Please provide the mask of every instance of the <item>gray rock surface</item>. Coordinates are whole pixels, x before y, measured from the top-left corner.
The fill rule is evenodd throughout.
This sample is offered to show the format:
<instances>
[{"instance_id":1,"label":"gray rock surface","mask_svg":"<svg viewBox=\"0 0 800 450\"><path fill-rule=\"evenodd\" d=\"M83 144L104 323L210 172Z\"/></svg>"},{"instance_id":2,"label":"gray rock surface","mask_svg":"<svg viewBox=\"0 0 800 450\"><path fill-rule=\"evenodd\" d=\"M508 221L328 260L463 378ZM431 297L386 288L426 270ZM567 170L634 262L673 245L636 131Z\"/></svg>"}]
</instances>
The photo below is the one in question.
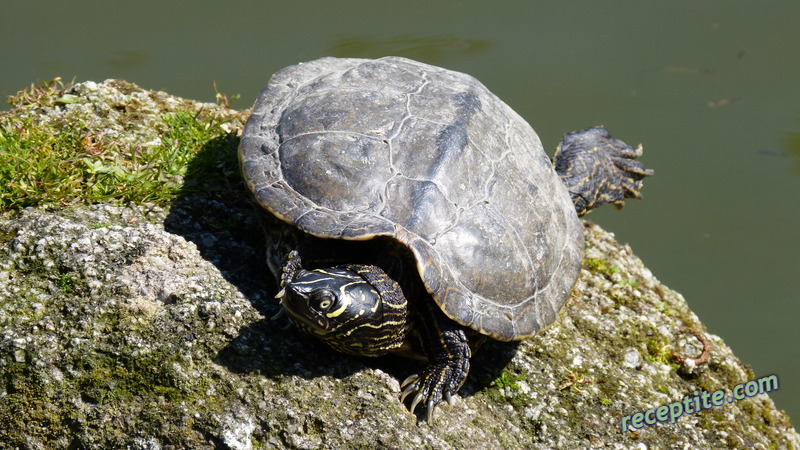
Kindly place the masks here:
<instances>
[{"instance_id":1,"label":"gray rock surface","mask_svg":"<svg viewBox=\"0 0 800 450\"><path fill-rule=\"evenodd\" d=\"M546 448L800 448L800 438L783 412L764 394L623 433L623 417L679 401L696 391L730 390L758 377L732 353L720 337L708 334L681 295L664 287L631 251L595 225L586 223L586 261L573 294L553 326L518 345L489 342L475 357L472 373L455 405L439 407L434 424L420 422L399 403L399 381L415 371L416 363L394 358L359 359L337 354L279 321L268 320L278 310L272 298L276 289L267 278L259 232L252 210L240 203L225 202L207 193L183 196L172 205L87 206L35 207L0 214L0 447L17 448ZM90 100L103 105L102 94Z\"/></svg>"}]
</instances>

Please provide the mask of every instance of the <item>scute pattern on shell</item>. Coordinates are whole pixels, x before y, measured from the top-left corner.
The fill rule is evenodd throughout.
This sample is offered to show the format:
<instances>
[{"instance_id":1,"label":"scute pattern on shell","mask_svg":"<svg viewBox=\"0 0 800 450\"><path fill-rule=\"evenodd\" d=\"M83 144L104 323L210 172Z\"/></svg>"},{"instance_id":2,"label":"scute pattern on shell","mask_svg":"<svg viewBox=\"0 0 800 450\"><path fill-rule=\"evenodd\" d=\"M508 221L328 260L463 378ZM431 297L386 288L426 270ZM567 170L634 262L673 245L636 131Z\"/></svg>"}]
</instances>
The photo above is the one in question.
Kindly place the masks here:
<instances>
[{"instance_id":1,"label":"scute pattern on shell","mask_svg":"<svg viewBox=\"0 0 800 450\"><path fill-rule=\"evenodd\" d=\"M421 277L430 293L449 318L502 341L525 338L553 322L575 283L583 254L582 225L534 130L514 111L471 76L401 58L389 57L376 60L326 58L289 67L275 74L257 100L240 144L240 158L245 179L260 205L284 221L314 236L361 240L380 235L393 237L414 251Z\"/></svg>"}]
</instances>

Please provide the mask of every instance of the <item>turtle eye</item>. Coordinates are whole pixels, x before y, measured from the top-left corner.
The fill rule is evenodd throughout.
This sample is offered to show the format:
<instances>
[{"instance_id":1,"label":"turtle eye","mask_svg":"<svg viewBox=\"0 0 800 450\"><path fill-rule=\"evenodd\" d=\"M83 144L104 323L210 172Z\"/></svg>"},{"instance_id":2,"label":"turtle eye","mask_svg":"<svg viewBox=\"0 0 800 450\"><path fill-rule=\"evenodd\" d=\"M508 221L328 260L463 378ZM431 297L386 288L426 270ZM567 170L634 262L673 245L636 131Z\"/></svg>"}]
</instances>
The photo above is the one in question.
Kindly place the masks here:
<instances>
[{"instance_id":1,"label":"turtle eye","mask_svg":"<svg viewBox=\"0 0 800 450\"><path fill-rule=\"evenodd\" d=\"M322 311L327 311L333 306L336 301L336 297L334 293L327 289L318 289L313 292L311 296L312 304L317 310Z\"/></svg>"}]
</instances>

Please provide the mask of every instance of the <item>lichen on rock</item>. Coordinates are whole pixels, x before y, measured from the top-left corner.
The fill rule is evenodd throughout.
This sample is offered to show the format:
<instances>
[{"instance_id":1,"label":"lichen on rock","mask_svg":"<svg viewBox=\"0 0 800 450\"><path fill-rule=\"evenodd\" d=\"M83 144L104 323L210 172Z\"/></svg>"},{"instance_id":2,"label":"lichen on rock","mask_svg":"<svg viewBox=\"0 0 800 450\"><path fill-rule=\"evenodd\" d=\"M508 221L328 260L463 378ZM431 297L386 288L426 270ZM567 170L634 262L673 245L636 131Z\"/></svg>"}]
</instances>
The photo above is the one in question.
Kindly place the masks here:
<instances>
[{"instance_id":1,"label":"lichen on rock","mask_svg":"<svg viewBox=\"0 0 800 450\"><path fill-rule=\"evenodd\" d=\"M276 312L274 284L267 278L259 229L243 188L226 186L218 190L188 191L169 203L39 205L0 213L0 424L0 446L15 448L374 448L542 448L721 447L798 448L800 439L784 413L764 394L626 432L621 429L623 417L679 401L696 391L727 390L757 378L718 337L708 333L680 295L662 285L632 252L596 225L586 223L587 248L583 271L568 303L553 326L516 346L490 341L476 356L470 377L453 406L441 405L432 424L418 421L399 401L399 381L416 369L413 362L394 358L360 359L337 354L296 330L268 318ZM81 84L71 90L78 103L94 105L80 114L121 112L130 98L159 98L159 104L196 108L193 102L111 81ZM156 140L159 135L144 136L136 123L114 130L118 142ZM122 84L130 97L123 99L99 91L119 91ZM37 114L50 115L56 108L41 108ZM157 105L140 119L159 113Z\"/></svg>"}]
</instances>

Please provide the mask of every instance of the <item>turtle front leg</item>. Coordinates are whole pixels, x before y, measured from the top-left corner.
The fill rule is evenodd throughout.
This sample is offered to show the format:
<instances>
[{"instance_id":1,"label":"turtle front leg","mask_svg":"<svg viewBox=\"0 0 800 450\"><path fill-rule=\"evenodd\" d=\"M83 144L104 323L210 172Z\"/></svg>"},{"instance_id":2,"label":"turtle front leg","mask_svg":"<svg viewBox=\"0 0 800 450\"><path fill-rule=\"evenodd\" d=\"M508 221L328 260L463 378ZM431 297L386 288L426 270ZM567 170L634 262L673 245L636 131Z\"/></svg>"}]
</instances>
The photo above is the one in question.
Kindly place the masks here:
<instances>
[{"instance_id":1,"label":"turtle front leg","mask_svg":"<svg viewBox=\"0 0 800 450\"><path fill-rule=\"evenodd\" d=\"M419 333L422 346L429 363L422 373L410 376L402 384L401 401L405 402L408 396L415 393L408 410L413 414L419 403L424 403L427 410L427 421L431 423L435 407L444 400L450 402L452 395L458 391L467 378L471 353L467 336L463 327L446 317L433 301L425 301L420 307Z\"/></svg>"}]
</instances>

